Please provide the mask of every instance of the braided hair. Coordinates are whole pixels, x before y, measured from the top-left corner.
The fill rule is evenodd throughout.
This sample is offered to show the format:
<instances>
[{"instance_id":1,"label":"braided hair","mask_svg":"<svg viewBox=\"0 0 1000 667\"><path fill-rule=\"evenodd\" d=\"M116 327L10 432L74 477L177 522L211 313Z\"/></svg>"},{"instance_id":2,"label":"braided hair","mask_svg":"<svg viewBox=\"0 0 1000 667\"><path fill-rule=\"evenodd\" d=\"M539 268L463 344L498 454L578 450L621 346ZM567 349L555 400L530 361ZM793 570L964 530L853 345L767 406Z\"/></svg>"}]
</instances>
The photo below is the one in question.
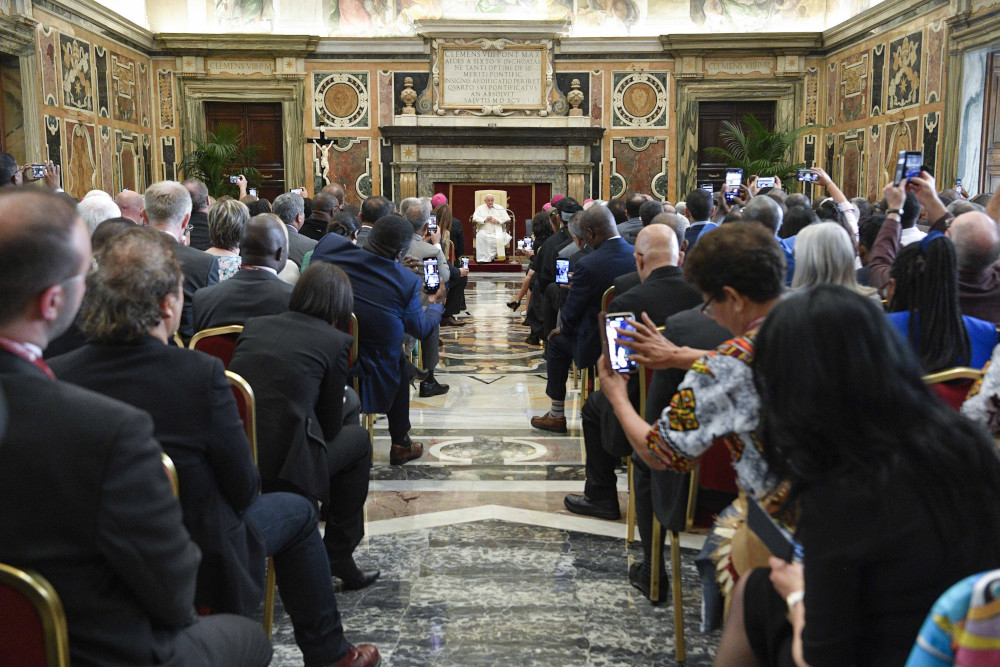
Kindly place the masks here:
<instances>
[{"instance_id":1,"label":"braided hair","mask_svg":"<svg viewBox=\"0 0 1000 667\"><path fill-rule=\"evenodd\" d=\"M958 298L957 260L953 242L939 232L933 232L919 242L908 245L900 251L890 270L890 276L896 283L889 307L890 312L910 312L907 338L927 372L934 372L957 365L968 365L971 358L971 344L960 310Z\"/></svg>"}]
</instances>

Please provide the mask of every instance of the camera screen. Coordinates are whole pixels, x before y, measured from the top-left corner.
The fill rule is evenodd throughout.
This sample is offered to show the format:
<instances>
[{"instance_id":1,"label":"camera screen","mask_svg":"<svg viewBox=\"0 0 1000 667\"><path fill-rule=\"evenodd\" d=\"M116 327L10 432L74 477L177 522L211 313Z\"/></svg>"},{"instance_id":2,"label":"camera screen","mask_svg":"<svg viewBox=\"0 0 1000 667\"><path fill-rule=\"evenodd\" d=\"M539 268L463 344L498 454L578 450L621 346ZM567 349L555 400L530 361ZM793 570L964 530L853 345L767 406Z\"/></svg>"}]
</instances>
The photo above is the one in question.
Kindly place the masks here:
<instances>
[{"instance_id":1,"label":"camera screen","mask_svg":"<svg viewBox=\"0 0 1000 667\"><path fill-rule=\"evenodd\" d=\"M239 182L239 177L235 175L231 175L229 178L229 182L235 184Z\"/></svg>"},{"instance_id":2,"label":"camera screen","mask_svg":"<svg viewBox=\"0 0 1000 667\"><path fill-rule=\"evenodd\" d=\"M808 169L800 169L798 172L798 180L805 182L814 182L818 181L818 174Z\"/></svg>"},{"instance_id":3,"label":"camera screen","mask_svg":"<svg viewBox=\"0 0 1000 667\"><path fill-rule=\"evenodd\" d=\"M705 183L700 186L700 188L710 193L714 193L714 186L710 183Z\"/></svg>"},{"instance_id":4,"label":"camera screen","mask_svg":"<svg viewBox=\"0 0 1000 667\"><path fill-rule=\"evenodd\" d=\"M427 259L423 261L424 271L424 282L425 290L429 293L433 293L437 291L440 285L440 279L438 263L438 259Z\"/></svg>"},{"instance_id":5,"label":"camera screen","mask_svg":"<svg viewBox=\"0 0 1000 667\"><path fill-rule=\"evenodd\" d=\"M758 188L762 188L769 187L773 188L775 186L776 182L774 177L758 177L756 184Z\"/></svg>"},{"instance_id":6,"label":"camera screen","mask_svg":"<svg viewBox=\"0 0 1000 667\"><path fill-rule=\"evenodd\" d=\"M904 178L908 179L914 177L919 177L921 172L921 168L923 160L921 152L907 152L905 160Z\"/></svg>"},{"instance_id":7,"label":"camera screen","mask_svg":"<svg viewBox=\"0 0 1000 667\"><path fill-rule=\"evenodd\" d=\"M616 330L618 328L630 330L634 330L634 328L626 322L627 315L615 315L606 317L606 332L608 351L608 356L613 370L620 373L627 373L636 368L636 363L628 358L632 350L615 342L619 334Z\"/></svg>"},{"instance_id":8,"label":"camera screen","mask_svg":"<svg viewBox=\"0 0 1000 667\"><path fill-rule=\"evenodd\" d=\"M569 280L569 259L556 259L556 275L555 282L561 284L568 284Z\"/></svg>"},{"instance_id":9,"label":"camera screen","mask_svg":"<svg viewBox=\"0 0 1000 667\"><path fill-rule=\"evenodd\" d=\"M248 191L249 196L256 197L257 197L257 189L255 188L250 188Z\"/></svg>"},{"instance_id":10,"label":"camera screen","mask_svg":"<svg viewBox=\"0 0 1000 667\"><path fill-rule=\"evenodd\" d=\"M44 178L46 171L45 165L32 165L32 177L37 179L40 178Z\"/></svg>"},{"instance_id":11,"label":"camera screen","mask_svg":"<svg viewBox=\"0 0 1000 667\"><path fill-rule=\"evenodd\" d=\"M727 171L726 178L726 185L737 191L742 179L742 169L731 169Z\"/></svg>"}]
</instances>

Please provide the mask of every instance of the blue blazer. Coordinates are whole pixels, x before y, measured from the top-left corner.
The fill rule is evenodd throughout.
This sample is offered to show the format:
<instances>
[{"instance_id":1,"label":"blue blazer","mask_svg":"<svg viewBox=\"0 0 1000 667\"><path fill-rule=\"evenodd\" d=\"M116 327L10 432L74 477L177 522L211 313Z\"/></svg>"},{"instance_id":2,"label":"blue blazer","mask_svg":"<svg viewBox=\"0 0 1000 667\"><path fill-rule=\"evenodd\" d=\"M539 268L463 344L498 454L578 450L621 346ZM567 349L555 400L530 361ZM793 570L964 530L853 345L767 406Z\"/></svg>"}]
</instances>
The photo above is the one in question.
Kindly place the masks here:
<instances>
[{"instance_id":1,"label":"blue blazer","mask_svg":"<svg viewBox=\"0 0 1000 667\"><path fill-rule=\"evenodd\" d=\"M418 339L428 338L439 324L443 310L443 304L431 304L425 311L420 300L421 280L417 275L397 262L378 256L353 244L337 234L327 234L317 245L311 260L328 262L344 270L351 282L354 295L354 312L359 322L359 358L360 374L363 378L361 397L363 411L367 413L387 412L399 385L403 337L404 332Z\"/></svg>"},{"instance_id":2,"label":"blue blazer","mask_svg":"<svg viewBox=\"0 0 1000 667\"><path fill-rule=\"evenodd\" d=\"M617 277L636 270L633 246L620 237L607 240L576 263L568 296L560 312L562 324L560 329L562 334L567 336L573 345L574 360L579 368L586 368L595 364L601 353L600 324L597 319L601 309L601 300L604 293L612 285Z\"/></svg>"}]
</instances>

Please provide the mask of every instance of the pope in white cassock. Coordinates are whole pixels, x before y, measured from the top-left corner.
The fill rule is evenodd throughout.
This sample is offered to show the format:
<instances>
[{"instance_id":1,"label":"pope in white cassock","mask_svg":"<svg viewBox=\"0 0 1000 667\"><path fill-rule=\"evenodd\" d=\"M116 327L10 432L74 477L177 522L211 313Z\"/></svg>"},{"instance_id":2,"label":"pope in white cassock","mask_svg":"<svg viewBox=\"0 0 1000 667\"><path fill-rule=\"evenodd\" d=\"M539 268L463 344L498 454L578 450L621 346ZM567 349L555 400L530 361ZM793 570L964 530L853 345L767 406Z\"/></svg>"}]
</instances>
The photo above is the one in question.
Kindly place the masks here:
<instances>
[{"instance_id":1,"label":"pope in white cassock","mask_svg":"<svg viewBox=\"0 0 1000 667\"><path fill-rule=\"evenodd\" d=\"M505 209L495 204L493 195L488 194L484 198L484 203L477 207L473 215L473 220L476 224L478 229L476 237L476 262L490 262L497 258L505 259L507 246L512 238L504 229L503 224L509 221L510 217Z\"/></svg>"}]
</instances>

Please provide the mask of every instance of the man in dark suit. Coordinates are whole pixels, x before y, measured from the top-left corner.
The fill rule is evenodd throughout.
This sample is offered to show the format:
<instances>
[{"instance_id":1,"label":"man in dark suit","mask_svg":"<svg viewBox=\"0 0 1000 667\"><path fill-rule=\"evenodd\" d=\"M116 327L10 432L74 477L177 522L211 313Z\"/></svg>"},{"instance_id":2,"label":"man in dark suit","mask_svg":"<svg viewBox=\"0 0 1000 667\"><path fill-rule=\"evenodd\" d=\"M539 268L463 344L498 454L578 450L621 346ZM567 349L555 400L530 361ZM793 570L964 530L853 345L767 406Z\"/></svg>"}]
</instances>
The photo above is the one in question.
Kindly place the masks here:
<instances>
[{"instance_id":1,"label":"man in dark suit","mask_svg":"<svg viewBox=\"0 0 1000 667\"><path fill-rule=\"evenodd\" d=\"M186 342L194 333L192 314L192 305L195 292L202 288L219 282L218 262L215 257L199 250L183 245L182 240L191 217L192 199L187 189L182 185L174 181L161 181L150 186L144 194L144 205L143 218L146 225L159 230L176 241L175 253L181 264L183 276L184 305L179 333Z\"/></svg>"},{"instance_id":2,"label":"man in dark suit","mask_svg":"<svg viewBox=\"0 0 1000 667\"><path fill-rule=\"evenodd\" d=\"M0 384L9 406L9 422L0 457L0 562L38 571L53 585L66 612L73 665L139 664L188 665L268 665L272 649L260 626L252 620L224 614L202 618L194 615L194 594L200 553L182 524L180 507L164 474L159 444L153 438L151 417L130 406L59 381L41 359L41 350L73 320L84 293L84 279L92 265L86 228L62 198L35 192L17 192L0 196L4 217L0 232L0 338Z\"/></svg>"},{"instance_id":3,"label":"man in dark suit","mask_svg":"<svg viewBox=\"0 0 1000 667\"><path fill-rule=\"evenodd\" d=\"M288 233L289 244L288 249L288 259L293 262L301 269L305 254L314 249L317 241L304 235L299 232L305 220L304 207L304 201L300 195L290 192L278 196L274 201L272 209L274 214L278 216L285 223Z\"/></svg>"},{"instance_id":4,"label":"man in dark suit","mask_svg":"<svg viewBox=\"0 0 1000 667\"><path fill-rule=\"evenodd\" d=\"M326 235L333 214L339 210L338 199L328 192L319 192L312 200L312 210L310 216L304 222L299 232L309 238L318 241Z\"/></svg>"},{"instance_id":5,"label":"man in dark suit","mask_svg":"<svg viewBox=\"0 0 1000 667\"><path fill-rule=\"evenodd\" d=\"M361 399L364 413L386 413L391 441L390 464L399 465L422 455L422 443L410 441L409 399L406 360L402 354L403 332L419 339L425 339L439 324L447 293L443 282L437 292L426 297L431 304L424 310L421 301L422 280L399 263L409 250L413 228L404 218L389 214L376 222L363 249L336 235L328 235L318 245L312 260L332 263L344 270L351 281L354 297L354 312L359 321L360 369L362 380Z\"/></svg>"},{"instance_id":6,"label":"man in dark suit","mask_svg":"<svg viewBox=\"0 0 1000 667\"><path fill-rule=\"evenodd\" d=\"M155 436L176 466L184 524L202 551L195 596L196 605L253 617L262 598L266 556L273 556L278 585L306 664L329 665L352 653L341 625L324 545L319 534L314 503L298 493L258 493L260 479L222 363L213 357L167 345L179 319L179 268L163 238L151 230L133 229L116 237L102 254L99 268L87 277L92 294L82 312L82 326L92 343L52 361L52 370L61 378L140 408L153 418ZM375 664L377 649L358 647L352 652L370 654L366 665Z\"/></svg>"},{"instance_id":7,"label":"man in dark suit","mask_svg":"<svg viewBox=\"0 0 1000 667\"><path fill-rule=\"evenodd\" d=\"M372 227L377 220L392 213L394 208L392 201L382 196L373 196L364 200L362 204L360 214L361 226L357 236L357 247L364 247Z\"/></svg>"},{"instance_id":8,"label":"man in dark suit","mask_svg":"<svg viewBox=\"0 0 1000 667\"><path fill-rule=\"evenodd\" d=\"M644 312L655 322L660 322L675 313L701 303L701 294L686 283L679 265L682 258L673 230L663 225L652 225L639 231L634 253L642 283L623 294L616 293L608 308L609 313L631 312L637 319ZM586 484L584 494L570 494L565 497L564 504L570 512L614 520L620 519L615 470L622 457L630 454L632 449L608 401L600 391L595 391L588 398L582 409L584 438L586 450ZM629 379L629 395L637 409L639 404L639 374L633 374Z\"/></svg>"},{"instance_id":9,"label":"man in dark suit","mask_svg":"<svg viewBox=\"0 0 1000 667\"><path fill-rule=\"evenodd\" d=\"M683 262L683 258L687 248L685 233L688 227L688 222L686 218L671 212L662 212L652 218L649 224L662 224L668 226L675 233L679 250L680 262L679 267ZM613 285L616 295L620 295L640 284L641 280L637 270L620 276L615 280Z\"/></svg>"},{"instance_id":10,"label":"man in dark suit","mask_svg":"<svg viewBox=\"0 0 1000 667\"><path fill-rule=\"evenodd\" d=\"M287 310L293 286L281 280L277 275L285 268L287 256L286 238L280 223L270 215L262 214L248 219L240 246L240 253L243 261L241 269L230 279L199 291L194 295L193 318L195 331L227 325L242 325L250 318L257 316L279 314Z\"/></svg>"},{"instance_id":11,"label":"man in dark suit","mask_svg":"<svg viewBox=\"0 0 1000 667\"><path fill-rule=\"evenodd\" d=\"M685 214L691 223L685 234L688 252L692 250L702 235L719 227L716 223L712 222L711 218L715 211L712 194L703 189L699 188L689 192L687 196Z\"/></svg>"},{"instance_id":12,"label":"man in dark suit","mask_svg":"<svg viewBox=\"0 0 1000 667\"><path fill-rule=\"evenodd\" d=\"M209 207L209 198L207 186L199 180L192 178L185 180L182 184L189 192L192 202L191 217L189 221L190 235L190 247L203 251L208 250L212 245L209 232L207 214Z\"/></svg>"},{"instance_id":13,"label":"man in dark suit","mask_svg":"<svg viewBox=\"0 0 1000 667\"><path fill-rule=\"evenodd\" d=\"M641 193L633 193L627 198L625 202L628 219L624 222L617 225L618 232L624 239L630 243L634 243L639 231L642 229L643 225L640 213L642 205L648 200Z\"/></svg>"},{"instance_id":14,"label":"man in dark suit","mask_svg":"<svg viewBox=\"0 0 1000 667\"><path fill-rule=\"evenodd\" d=\"M551 331L546 349L547 377L546 395L553 401L550 410L544 415L532 417L531 423L533 427L560 433L566 433L566 419L563 411L569 368L574 360L580 369L594 366L601 353L600 325L598 318L603 294L612 284L615 278L635 268L634 248L618 235L613 216L605 206L595 205L586 211L581 220L582 239L595 250L578 262L566 301L560 312L561 327Z\"/></svg>"}]
</instances>

